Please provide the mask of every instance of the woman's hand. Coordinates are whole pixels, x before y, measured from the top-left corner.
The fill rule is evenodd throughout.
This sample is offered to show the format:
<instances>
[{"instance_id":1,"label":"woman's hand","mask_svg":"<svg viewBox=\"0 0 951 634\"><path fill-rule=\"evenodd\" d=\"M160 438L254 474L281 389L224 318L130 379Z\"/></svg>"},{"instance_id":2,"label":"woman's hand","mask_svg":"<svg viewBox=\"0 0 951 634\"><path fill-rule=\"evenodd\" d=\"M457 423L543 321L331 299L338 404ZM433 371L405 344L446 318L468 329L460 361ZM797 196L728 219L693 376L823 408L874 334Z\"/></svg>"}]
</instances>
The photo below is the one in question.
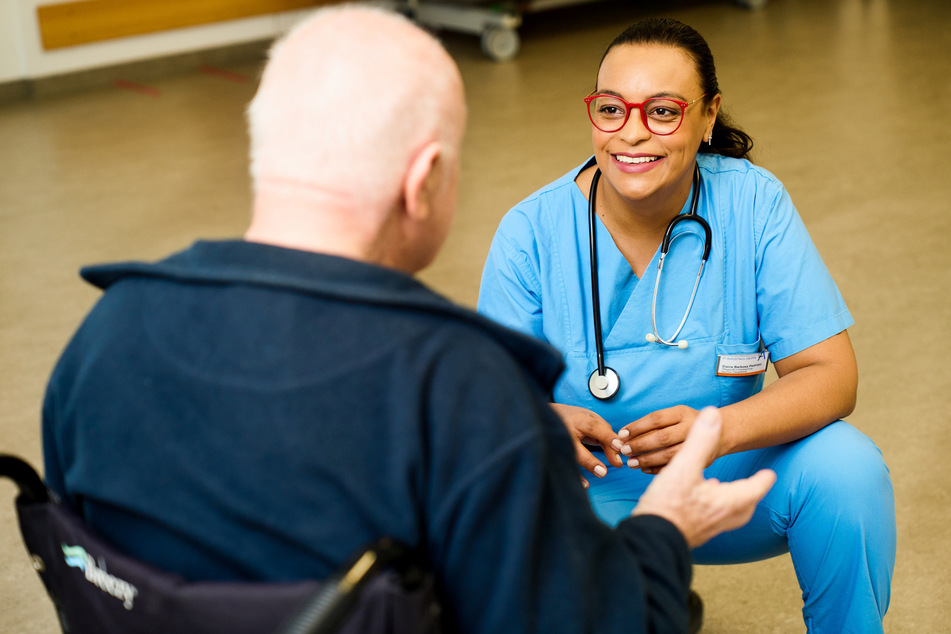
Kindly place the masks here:
<instances>
[{"instance_id":1,"label":"woman's hand","mask_svg":"<svg viewBox=\"0 0 951 634\"><path fill-rule=\"evenodd\" d=\"M575 446L577 463L599 478L607 474L606 466L592 454L585 445L600 445L612 466L621 467L624 463L620 453L622 444L610 425L601 417L590 410L580 407L556 403L552 403L551 407L559 416L569 431ZM588 482L582 477L583 481L586 487Z\"/></svg>"},{"instance_id":2,"label":"woman's hand","mask_svg":"<svg viewBox=\"0 0 951 634\"><path fill-rule=\"evenodd\" d=\"M627 457L628 467L641 469L645 473L653 475L660 472L680 450L699 413L696 409L680 405L655 411L627 425L619 431L618 436L622 442L621 453ZM713 459L721 455L721 447L717 446Z\"/></svg>"}]
</instances>

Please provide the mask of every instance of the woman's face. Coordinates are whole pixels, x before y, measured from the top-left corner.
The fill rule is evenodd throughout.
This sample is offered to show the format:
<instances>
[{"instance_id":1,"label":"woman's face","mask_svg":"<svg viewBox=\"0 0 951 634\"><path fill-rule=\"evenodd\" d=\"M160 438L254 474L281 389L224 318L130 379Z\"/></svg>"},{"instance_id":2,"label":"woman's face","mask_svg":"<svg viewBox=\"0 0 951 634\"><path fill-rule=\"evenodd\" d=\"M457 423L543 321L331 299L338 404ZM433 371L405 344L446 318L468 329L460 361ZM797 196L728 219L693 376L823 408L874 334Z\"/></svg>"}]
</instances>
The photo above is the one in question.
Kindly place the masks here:
<instances>
[{"instance_id":1,"label":"woman's face","mask_svg":"<svg viewBox=\"0 0 951 634\"><path fill-rule=\"evenodd\" d=\"M681 126L676 132L665 136L654 134L644 126L639 109L631 109L629 118L622 129L607 134L592 125L592 138L596 159L608 188L620 198L630 202L641 201L674 206L673 213L678 212L689 191L698 147L712 130L721 97L712 95L708 106L703 99L686 108ZM596 92L618 96L628 102L641 103L651 98L665 97L688 103L703 95L693 60L682 49L664 46L619 45L608 53L599 69Z\"/></svg>"}]
</instances>

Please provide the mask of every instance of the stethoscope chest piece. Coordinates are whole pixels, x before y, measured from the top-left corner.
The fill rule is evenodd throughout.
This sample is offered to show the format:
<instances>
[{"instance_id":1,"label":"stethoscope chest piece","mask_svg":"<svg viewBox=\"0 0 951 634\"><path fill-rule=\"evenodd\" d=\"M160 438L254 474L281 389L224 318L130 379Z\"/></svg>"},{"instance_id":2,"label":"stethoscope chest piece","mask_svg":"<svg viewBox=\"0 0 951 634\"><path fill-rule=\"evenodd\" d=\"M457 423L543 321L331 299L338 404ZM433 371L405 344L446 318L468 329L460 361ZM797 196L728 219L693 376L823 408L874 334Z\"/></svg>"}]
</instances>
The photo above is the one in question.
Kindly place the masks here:
<instances>
[{"instance_id":1,"label":"stethoscope chest piece","mask_svg":"<svg viewBox=\"0 0 951 634\"><path fill-rule=\"evenodd\" d=\"M612 398L619 390L619 376L611 367L604 367L603 375L597 367L592 373L589 378L588 384L590 392L596 399L605 400Z\"/></svg>"}]
</instances>

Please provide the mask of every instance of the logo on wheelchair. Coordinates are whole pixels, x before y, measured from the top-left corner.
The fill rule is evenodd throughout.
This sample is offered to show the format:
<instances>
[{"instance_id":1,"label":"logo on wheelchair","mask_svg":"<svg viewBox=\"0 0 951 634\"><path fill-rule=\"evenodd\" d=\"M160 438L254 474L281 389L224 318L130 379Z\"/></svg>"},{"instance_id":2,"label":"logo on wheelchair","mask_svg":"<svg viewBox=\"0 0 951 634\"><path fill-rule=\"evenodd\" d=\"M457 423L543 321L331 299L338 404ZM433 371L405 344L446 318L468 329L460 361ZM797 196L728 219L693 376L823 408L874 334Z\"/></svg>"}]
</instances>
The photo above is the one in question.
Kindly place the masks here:
<instances>
[{"instance_id":1,"label":"logo on wheelchair","mask_svg":"<svg viewBox=\"0 0 951 634\"><path fill-rule=\"evenodd\" d=\"M138 593L138 589L130 583L106 572L104 564L98 565L93 557L81 546L69 546L65 544L61 544L66 564L71 567L79 569L84 572L86 580L108 594L122 601L125 608L130 611L133 607L133 602Z\"/></svg>"}]
</instances>

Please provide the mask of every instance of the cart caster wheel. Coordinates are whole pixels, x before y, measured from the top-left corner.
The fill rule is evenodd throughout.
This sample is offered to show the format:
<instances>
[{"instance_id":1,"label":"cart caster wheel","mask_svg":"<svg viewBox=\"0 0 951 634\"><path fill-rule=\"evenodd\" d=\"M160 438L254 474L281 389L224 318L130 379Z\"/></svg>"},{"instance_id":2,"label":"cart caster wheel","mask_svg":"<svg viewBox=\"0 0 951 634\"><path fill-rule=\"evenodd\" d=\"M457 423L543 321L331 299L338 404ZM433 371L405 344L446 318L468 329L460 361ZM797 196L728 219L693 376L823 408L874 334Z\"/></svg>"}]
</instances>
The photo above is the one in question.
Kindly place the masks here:
<instances>
[{"instance_id":1,"label":"cart caster wheel","mask_svg":"<svg viewBox=\"0 0 951 634\"><path fill-rule=\"evenodd\" d=\"M516 29L497 27L489 27L482 33L481 40L482 51L492 60L498 62L508 61L514 58L518 53L520 46L520 39Z\"/></svg>"}]
</instances>

